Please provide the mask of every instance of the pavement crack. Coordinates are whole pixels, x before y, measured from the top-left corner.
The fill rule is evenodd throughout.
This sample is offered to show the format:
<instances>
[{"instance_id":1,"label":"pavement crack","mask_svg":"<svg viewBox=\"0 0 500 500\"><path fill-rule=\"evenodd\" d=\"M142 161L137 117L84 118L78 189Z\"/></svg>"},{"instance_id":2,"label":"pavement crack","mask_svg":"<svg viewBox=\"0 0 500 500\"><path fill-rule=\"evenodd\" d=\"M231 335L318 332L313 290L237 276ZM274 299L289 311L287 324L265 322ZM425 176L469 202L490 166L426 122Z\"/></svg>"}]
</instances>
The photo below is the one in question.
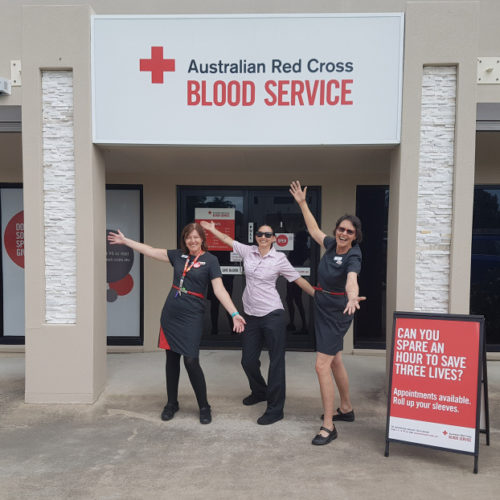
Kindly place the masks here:
<instances>
[{"instance_id":1,"label":"pavement crack","mask_svg":"<svg viewBox=\"0 0 500 500\"><path fill-rule=\"evenodd\" d=\"M159 418L143 414L122 409L118 409L108 408L106 416L114 416L119 415L130 418L138 419L149 422L159 425L162 423ZM137 434L136 430L133 431ZM133 435L131 438L135 437Z\"/></svg>"}]
</instances>

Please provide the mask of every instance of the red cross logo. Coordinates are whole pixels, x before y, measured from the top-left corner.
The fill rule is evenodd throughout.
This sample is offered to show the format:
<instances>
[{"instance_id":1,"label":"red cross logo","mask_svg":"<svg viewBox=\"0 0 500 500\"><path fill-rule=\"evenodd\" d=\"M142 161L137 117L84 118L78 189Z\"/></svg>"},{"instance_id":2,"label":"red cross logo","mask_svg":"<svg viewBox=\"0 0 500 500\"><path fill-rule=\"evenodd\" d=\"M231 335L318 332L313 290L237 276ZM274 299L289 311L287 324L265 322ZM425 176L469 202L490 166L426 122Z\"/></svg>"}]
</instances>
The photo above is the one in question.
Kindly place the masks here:
<instances>
[{"instance_id":1,"label":"red cross logo","mask_svg":"<svg viewBox=\"0 0 500 500\"><path fill-rule=\"evenodd\" d=\"M163 59L163 47L151 47L151 59L140 59L140 71L151 71L152 83L164 83L164 71L172 72L175 71L175 59Z\"/></svg>"}]
</instances>

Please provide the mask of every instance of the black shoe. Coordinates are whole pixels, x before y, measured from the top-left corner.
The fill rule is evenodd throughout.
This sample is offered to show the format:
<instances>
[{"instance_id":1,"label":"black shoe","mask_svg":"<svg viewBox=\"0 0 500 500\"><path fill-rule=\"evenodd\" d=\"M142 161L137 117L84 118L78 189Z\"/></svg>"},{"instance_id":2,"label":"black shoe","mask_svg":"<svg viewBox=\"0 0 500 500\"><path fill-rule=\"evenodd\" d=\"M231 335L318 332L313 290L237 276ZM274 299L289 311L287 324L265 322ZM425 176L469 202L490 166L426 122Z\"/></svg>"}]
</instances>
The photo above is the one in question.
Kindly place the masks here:
<instances>
[{"instance_id":1,"label":"black shoe","mask_svg":"<svg viewBox=\"0 0 500 500\"><path fill-rule=\"evenodd\" d=\"M346 412L346 413L341 412L340 408L337 408L337 413L333 415L332 420L333 421L340 421L353 422L355 419L354 411L352 409L350 412ZM323 420L325 415L321 415L321 420Z\"/></svg>"},{"instance_id":2,"label":"black shoe","mask_svg":"<svg viewBox=\"0 0 500 500\"><path fill-rule=\"evenodd\" d=\"M283 412L279 413L269 413L265 412L262 416L257 419L257 423L260 425L269 425L274 423L284 418Z\"/></svg>"},{"instance_id":3,"label":"black shoe","mask_svg":"<svg viewBox=\"0 0 500 500\"><path fill-rule=\"evenodd\" d=\"M250 406L266 400L266 398L264 397L259 397L252 393L249 396L245 397L242 401L243 405Z\"/></svg>"},{"instance_id":4,"label":"black shoe","mask_svg":"<svg viewBox=\"0 0 500 500\"><path fill-rule=\"evenodd\" d=\"M338 437L337 431L334 425L333 430L330 430L322 426L321 425L320 431L322 430L328 433L327 437L323 436L319 433L313 438L312 443L314 445L324 445L329 443Z\"/></svg>"},{"instance_id":5,"label":"black shoe","mask_svg":"<svg viewBox=\"0 0 500 500\"><path fill-rule=\"evenodd\" d=\"M203 424L207 424L211 423L212 419L211 414L211 408L212 407L208 406L206 407L200 408L200 423Z\"/></svg>"},{"instance_id":6,"label":"black shoe","mask_svg":"<svg viewBox=\"0 0 500 500\"><path fill-rule=\"evenodd\" d=\"M333 415L332 421L343 421L352 422L355 420L354 411L352 410L348 412L345 413L341 412L340 408L337 408L337 413Z\"/></svg>"},{"instance_id":7,"label":"black shoe","mask_svg":"<svg viewBox=\"0 0 500 500\"><path fill-rule=\"evenodd\" d=\"M161 414L161 418L163 421L167 421L172 419L173 418L175 413L179 410L179 406L178 402L174 404L169 403L165 406Z\"/></svg>"}]
</instances>

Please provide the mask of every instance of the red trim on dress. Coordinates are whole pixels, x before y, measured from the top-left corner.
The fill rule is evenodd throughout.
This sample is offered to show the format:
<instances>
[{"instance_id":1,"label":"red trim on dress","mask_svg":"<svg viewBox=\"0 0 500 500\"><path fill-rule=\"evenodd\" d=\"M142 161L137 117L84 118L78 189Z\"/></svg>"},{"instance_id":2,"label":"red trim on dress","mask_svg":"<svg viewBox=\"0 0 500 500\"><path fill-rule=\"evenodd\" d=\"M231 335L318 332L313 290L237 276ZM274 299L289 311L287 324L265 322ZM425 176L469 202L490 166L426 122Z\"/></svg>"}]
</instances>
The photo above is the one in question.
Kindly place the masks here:
<instances>
[{"instance_id":1,"label":"red trim on dress","mask_svg":"<svg viewBox=\"0 0 500 500\"><path fill-rule=\"evenodd\" d=\"M158 347L162 349L169 350L171 350L171 348L167 340L164 332L161 326L160 327L158 342Z\"/></svg>"}]
</instances>

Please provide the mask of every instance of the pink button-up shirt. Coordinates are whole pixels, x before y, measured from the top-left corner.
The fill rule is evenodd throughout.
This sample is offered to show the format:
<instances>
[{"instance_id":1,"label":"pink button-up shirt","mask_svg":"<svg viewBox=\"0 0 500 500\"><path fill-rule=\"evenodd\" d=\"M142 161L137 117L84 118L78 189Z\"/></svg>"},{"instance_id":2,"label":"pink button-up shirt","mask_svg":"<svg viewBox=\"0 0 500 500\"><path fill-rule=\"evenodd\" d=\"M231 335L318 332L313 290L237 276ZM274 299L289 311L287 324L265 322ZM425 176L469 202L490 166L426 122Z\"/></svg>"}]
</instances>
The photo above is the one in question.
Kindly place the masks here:
<instances>
[{"instance_id":1,"label":"pink button-up shirt","mask_svg":"<svg viewBox=\"0 0 500 500\"><path fill-rule=\"evenodd\" d=\"M295 270L283 253L276 251L273 246L270 251L263 257L261 255L256 245L244 245L234 240L233 248L243 259L246 281L246 285L243 296L244 313L254 316L262 317L277 309L284 309L280 297L276 288L276 283L277 279L280 275L284 277L290 282L295 281L300 278L300 274Z\"/></svg>"}]
</instances>

